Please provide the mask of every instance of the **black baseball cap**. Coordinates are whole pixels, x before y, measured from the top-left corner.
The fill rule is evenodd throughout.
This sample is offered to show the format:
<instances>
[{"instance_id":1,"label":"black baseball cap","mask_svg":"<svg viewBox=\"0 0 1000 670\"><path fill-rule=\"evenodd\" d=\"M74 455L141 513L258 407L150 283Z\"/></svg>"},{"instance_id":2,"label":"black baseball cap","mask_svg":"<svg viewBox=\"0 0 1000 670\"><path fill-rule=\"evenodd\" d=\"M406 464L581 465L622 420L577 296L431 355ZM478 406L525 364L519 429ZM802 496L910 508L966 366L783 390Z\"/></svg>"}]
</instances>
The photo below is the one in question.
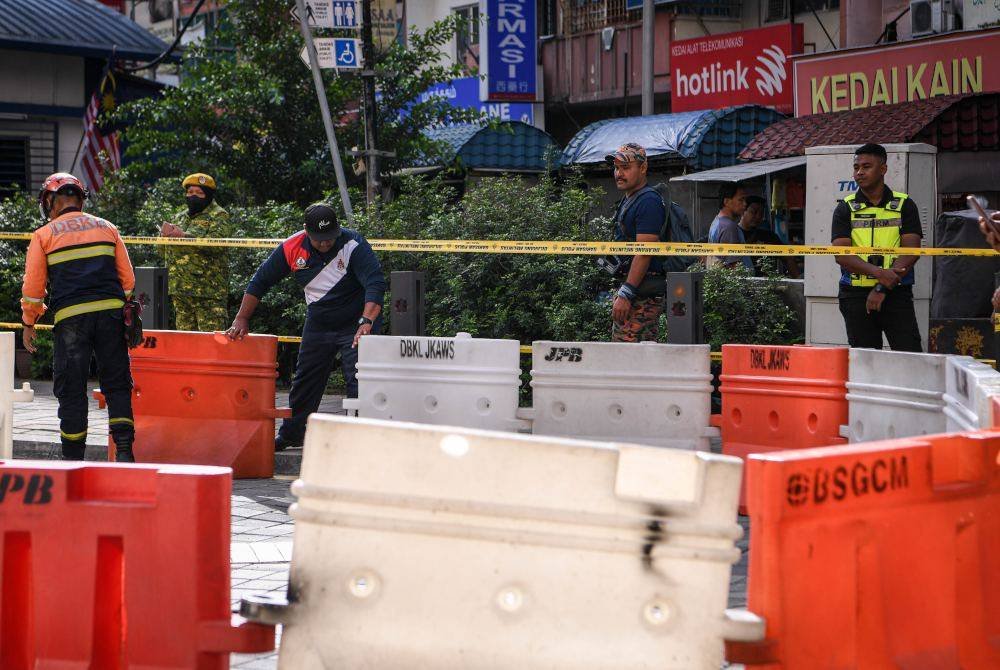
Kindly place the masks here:
<instances>
[{"instance_id":1,"label":"black baseball cap","mask_svg":"<svg viewBox=\"0 0 1000 670\"><path fill-rule=\"evenodd\" d=\"M326 203L314 203L305 209L305 229L310 238L319 241L327 241L336 239L340 234L341 228L334 208Z\"/></svg>"}]
</instances>

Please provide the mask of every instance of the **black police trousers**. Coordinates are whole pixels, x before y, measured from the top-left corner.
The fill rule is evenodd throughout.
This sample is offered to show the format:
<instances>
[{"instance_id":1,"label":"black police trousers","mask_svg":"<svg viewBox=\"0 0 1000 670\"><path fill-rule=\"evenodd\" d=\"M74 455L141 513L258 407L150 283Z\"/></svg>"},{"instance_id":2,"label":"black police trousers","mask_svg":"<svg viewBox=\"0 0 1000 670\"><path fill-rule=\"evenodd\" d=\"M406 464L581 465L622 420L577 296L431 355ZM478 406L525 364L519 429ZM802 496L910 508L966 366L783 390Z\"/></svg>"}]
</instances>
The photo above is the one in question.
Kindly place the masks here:
<instances>
[{"instance_id":1,"label":"black police trousers","mask_svg":"<svg viewBox=\"0 0 1000 670\"><path fill-rule=\"evenodd\" d=\"M53 363L54 393L58 400L63 458L67 460L82 460L85 452L88 424L88 406L87 387L92 356L96 356L100 387L107 400L110 432L117 449L132 448L135 433L131 402L132 379L121 308L81 314L63 319L54 328L54 356Z\"/></svg>"},{"instance_id":2,"label":"black police trousers","mask_svg":"<svg viewBox=\"0 0 1000 670\"><path fill-rule=\"evenodd\" d=\"M850 346L854 348L883 349L883 332L891 350L897 351L922 352L919 330L915 315L911 286L897 286L893 291L888 291L879 311L867 312L866 303L870 289L841 289L839 300L840 310L844 318Z\"/></svg>"}]
</instances>

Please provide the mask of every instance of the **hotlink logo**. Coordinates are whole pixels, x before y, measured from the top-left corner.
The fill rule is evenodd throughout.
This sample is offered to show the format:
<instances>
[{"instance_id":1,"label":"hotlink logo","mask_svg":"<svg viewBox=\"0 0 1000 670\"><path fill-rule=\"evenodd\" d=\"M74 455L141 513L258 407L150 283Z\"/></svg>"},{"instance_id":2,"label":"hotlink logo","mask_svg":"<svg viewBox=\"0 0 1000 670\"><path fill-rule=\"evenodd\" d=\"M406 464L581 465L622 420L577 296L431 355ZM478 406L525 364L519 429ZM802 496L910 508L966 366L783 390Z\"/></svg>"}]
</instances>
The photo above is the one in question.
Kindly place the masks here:
<instances>
[{"instance_id":1,"label":"hotlink logo","mask_svg":"<svg viewBox=\"0 0 1000 670\"><path fill-rule=\"evenodd\" d=\"M783 89L783 83L787 76L786 65L787 57L781 48L772 44L769 48L765 48L762 55L758 56L757 61L764 67L754 67L759 76L756 82L756 86L761 95L771 95L780 94Z\"/></svg>"},{"instance_id":2,"label":"hotlink logo","mask_svg":"<svg viewBox=\"0 0 1000 670\"><path fill-rule=\"evenodd\" d=\"M704 67L700 71L684 75L678 69L675 74L677 96L693 96L737 91L750 89L749 73L750 67L745 66L739 58L731 68L725 68L719 61ZM773 44L763 50L756 60L761 65L753 67L757 75L755 82L757 90L763 95L782 94L784 81L787 77L786 67L787 57L781 48Z\"/></svg>"}]
</instances>

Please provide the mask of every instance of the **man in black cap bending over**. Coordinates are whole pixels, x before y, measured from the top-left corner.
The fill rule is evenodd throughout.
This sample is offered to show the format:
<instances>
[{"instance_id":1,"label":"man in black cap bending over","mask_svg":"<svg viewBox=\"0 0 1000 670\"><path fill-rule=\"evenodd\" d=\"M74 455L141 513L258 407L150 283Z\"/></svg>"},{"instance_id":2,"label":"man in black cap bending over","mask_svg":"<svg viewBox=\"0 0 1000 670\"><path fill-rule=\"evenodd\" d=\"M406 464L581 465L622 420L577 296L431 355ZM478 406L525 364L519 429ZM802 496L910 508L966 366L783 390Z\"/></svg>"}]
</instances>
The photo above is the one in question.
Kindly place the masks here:
<instances>
[{"instance_id":1,"label":"man in black cap bending over","mask_svg":"<svg viewBox=\"0 0 1000 670\"><path fill-rule=\"evenodd\" d=\"M386 283L378 259L366 239L358 232L340 227L334 208L324 203L316 203L305 209L305 229L288 238L260 265L246 290L240 309L227 333L230 339L240 339L249 333L249 321L261 299L269 289L291 273L304 290L307 307L305 323L289 400L293 417L284 420L275 442L276 451L302 445L308 416L318 409L335 357L339 353L349 399L358 395L356 375L357 345L362 336L381 330L381 313Z\"/></svg>"}]
</instances>

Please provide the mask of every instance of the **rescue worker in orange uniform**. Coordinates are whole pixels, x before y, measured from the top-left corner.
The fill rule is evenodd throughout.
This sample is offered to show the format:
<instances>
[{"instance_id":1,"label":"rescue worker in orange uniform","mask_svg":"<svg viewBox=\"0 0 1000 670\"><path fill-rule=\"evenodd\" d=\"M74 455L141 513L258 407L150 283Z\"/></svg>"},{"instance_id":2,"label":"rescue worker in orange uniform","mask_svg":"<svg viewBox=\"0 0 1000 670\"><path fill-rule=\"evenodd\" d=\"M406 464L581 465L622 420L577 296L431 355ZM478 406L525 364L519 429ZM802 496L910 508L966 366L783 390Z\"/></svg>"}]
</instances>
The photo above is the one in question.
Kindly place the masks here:
<instances>
[{"instance_id":1,"label":"rescue worker in orange uniform","mask_svg":"<svg viewBox=\"0 0 1000 670\"><path fill-rule=\"evenodd\" d=\"M54 392L58 400L63 460L80 460L84 458L88 426L87 385L92 354L96 355L101 389L107 398L110 432L116 446L117 462L134 462L133 447L135 433L131 402L132 383L123 311L123 306L134 290L135 278L127 251L116 227L107 221L81 211L88 193L79 179L68 173L56 173L46 179L39 193L38 202L45 224L33 232L28 250L22 292L23 343L29 352L35 353L36 323L47 310L54 312Z\"/></svg>"}]
</instances>

